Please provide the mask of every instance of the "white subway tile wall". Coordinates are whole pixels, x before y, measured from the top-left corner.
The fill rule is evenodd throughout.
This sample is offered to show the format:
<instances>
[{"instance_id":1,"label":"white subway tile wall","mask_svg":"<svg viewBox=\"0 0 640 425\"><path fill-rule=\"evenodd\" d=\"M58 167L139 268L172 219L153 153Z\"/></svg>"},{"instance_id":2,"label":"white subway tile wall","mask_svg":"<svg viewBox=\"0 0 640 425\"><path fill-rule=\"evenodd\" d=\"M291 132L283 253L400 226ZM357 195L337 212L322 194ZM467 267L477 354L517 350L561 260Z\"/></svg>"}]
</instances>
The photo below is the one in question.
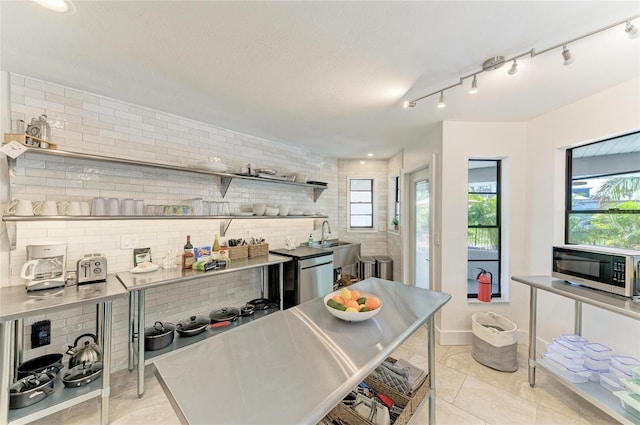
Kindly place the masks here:
<instances>
[{"instance_id":1,"label":"white subway tile wall","mask_svg":"<svg viewBox=\"0 0 640 425\"><path fill-rule=\"evenodd\" d=\"M290 210L312 211L329 216L328 220L338 229L338 161L334 158L315 154L289 146L129 103L10 73L11 120L22 119L29 123L31 118L46 114L52 129L51 141L61 150L188 167L210 157L219 157L229 168L228 172L238 172L250 162L255 167L276 168L280 174L307 172L310 180L328 182L328 187L315 203L311 188L233 179L226 196L222 199L219 177L143 166L74 159L31 153L18 158L12 170L11 198L19 199L91 202L94 197L144 199L145 205L186 204L193 198L229 202L231 212L249 208L254 202L288 206ZM37 242L59 241L68 243L67 268L74 271L77 260L86 254L99 253L106 256L110 273L128 270L133 266L132 249L121 249L122 236L137 239L136 247L151 247L154 262L159 264L169 250L181 248L189 234L194 246L210 245L220 229L220 220L211 219L161 220L38 221L16 223L17 247L11 254L10 280L1 284L22 285L18 270L26 259L26 245ZM260 273L254 271L229 274L222 277L206 278L147 292L146 326L157 320L177 321L194 314L208 314L211 310L225 306L239 306L260 295ZM26 326L44 318L52 321L52 344L41 348L30 349L30 325L25 327L26 359L50 352L62 352L82 333L95 332L95 307L85 307L25 320ZM310 232L319 239L319 226L311 219L272 219L244 220L236 219L228 226L227 237L264 237L272 248L283 248L285 236L294 236L299 243L306 240ZM113 365L116 370L126 367L127 323L127 299L114 301Z\"/></svg>"}]
</instances>

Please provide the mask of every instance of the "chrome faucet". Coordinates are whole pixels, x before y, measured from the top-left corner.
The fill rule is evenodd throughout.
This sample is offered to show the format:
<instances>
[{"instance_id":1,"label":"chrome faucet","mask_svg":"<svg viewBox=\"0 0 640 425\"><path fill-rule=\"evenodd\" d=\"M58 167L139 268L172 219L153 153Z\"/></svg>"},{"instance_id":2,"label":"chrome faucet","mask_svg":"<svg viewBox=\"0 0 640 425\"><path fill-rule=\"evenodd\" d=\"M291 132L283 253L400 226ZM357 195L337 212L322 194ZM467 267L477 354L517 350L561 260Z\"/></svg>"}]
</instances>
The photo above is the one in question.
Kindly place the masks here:
<instances>
[{"instance_id":1,"label":"chrome faucet","mask_svg":"<svg viewBox=\"0 0 640 425\"><path fill-rule=\"evenodd\" d=\"M328 220L324 220L322 223L321 234L321 244L325 242L325 224L326 224L328 229L328 233L330 234L332 233L331 230Z\"/></svg>"}]
</instances>

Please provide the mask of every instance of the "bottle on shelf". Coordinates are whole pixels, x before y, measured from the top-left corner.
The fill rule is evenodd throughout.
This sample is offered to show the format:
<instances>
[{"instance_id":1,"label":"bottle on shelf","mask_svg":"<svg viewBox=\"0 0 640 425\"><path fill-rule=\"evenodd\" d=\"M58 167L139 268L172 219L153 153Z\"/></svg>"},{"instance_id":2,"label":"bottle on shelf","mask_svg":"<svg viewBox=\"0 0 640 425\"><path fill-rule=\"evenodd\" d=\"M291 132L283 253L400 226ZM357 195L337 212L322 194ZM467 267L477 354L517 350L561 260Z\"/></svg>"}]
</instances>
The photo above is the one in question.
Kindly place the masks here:
<instances>
[{"instance_id":1,"label":"bottle on shelf","mask_svg":"<svg viewBox=\"0 0 640 425\"><path fill-rule=\"evenodd\" d=\"M308 246L309 246L313 245L314 241L313 236L314 235L310 234L308 240Z\"/></svg>"},{"instance_id":2,"label":"bottle on shelf","mask_svg":"<svg viewBox=\"0 0 640 425\"><path fill-rule=\"evenodd\" d=\"M216 253L219 253L220 249L219 239L218 238L218 234L215 234L214 239L213 248L212 246L212 251Z\"/></svg>"},{"instance_id":3,"label":"bottle on shelf","mask_svg":"<svg viewBox=\"0 0 640 425\"><path fill-rule=\"evenodd\" d=\"M187 240L183 250L182 259L182 269L191 269L195 260L195 254L193 250L193 246L190 240L190 235L187 235Z\"/></svg>"}]
</instances>

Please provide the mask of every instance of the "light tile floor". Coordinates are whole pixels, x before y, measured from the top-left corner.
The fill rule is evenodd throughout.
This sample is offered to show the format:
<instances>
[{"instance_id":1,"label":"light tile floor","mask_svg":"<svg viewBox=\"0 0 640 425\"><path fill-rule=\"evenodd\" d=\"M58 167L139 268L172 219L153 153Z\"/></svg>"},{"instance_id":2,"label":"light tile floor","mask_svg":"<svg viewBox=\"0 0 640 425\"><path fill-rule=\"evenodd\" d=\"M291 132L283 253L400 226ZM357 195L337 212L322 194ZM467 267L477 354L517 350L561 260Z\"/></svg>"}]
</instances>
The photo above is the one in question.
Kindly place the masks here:
<instances>
[{"instance_id":1,"label":"light tile floor","mask_svg":"<svg viewBox=\"0 0 640 425\"><path fill-rule=\"evenodd\" d=\"M527 370L527 346L518 345L519 370L512 373L499 372L480 365L471 356L471 346L436 346L436 424L546 424L582 424L612 424L616 422L549 377L542 370L537 373L536 387L532 388L528 385ZM151 366L146 371L144 398L137 397L135 374L125 370L116 372L112 376L110 411L110 425L171 425L180 423L172 409L154 375ZM74 425L99 423L99 400L94 399L34 422L39 425ZM427 369L426 346L426 331L422 328L410 338L394 353L393 357L406 359L418 367ZM428 424L428 409L426 401L413 416L410 424L417 425Z\"/></svg>"}]
</instances>

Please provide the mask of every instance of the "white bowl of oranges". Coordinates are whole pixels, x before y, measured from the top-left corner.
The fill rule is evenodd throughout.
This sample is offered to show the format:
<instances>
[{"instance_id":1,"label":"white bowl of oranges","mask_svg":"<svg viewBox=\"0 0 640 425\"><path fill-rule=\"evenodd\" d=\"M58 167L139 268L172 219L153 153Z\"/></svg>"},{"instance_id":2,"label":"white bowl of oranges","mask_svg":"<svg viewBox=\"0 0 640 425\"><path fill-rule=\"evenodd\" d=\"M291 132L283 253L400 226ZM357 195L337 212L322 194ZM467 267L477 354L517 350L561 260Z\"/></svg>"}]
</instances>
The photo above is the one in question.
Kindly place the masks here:
<instances>
[{"instance_id":1,"label":"white bowl of oranges","mask_svg":"<svg viewBox=\"0 0 640 425\"><path fill-rule=\"evenodd\" d=\"M354 289L342 288L343 289L330 293L324 297L324 305L331 314L340 319L353 322L366 320L376 315L382 309L382 300L373 294L358 291Z\"/></svg>"}]
</instances>

